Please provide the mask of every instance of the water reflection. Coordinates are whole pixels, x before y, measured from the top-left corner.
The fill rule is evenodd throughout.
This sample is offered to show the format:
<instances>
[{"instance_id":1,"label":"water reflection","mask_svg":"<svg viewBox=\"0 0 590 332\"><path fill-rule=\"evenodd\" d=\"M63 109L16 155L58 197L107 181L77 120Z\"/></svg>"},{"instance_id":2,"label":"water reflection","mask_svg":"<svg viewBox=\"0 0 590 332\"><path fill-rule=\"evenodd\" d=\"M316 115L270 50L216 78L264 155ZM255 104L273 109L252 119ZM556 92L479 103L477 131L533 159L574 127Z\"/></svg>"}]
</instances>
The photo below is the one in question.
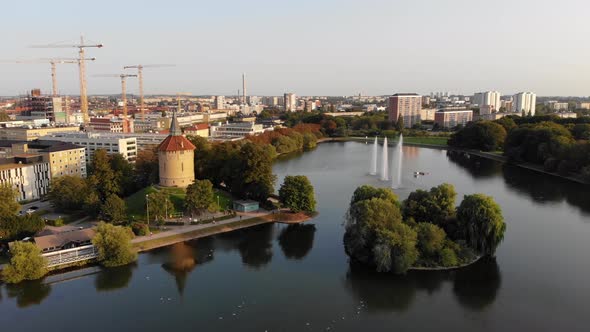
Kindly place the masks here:
<instances>
[{"instance_id":1,"label":"water reflection","mask_svg":"<svg viewBox=\"0 0 590 332\"><path fill-rule=\"evenodd\" d=\"M560 202L564 200L570 204L579 208L586 213L590 213L590 188L586 186L556 177L548 175L544 175L541 180L538 173L512 165L504 165L502 169L504 180L508 187L529 196L535 201L540 203L549 202Z\"/></svg>"},{"instance_id":2,"label":"water reflection","mask_svg":"<svg viewBox=\"0 0 590 332\"><path fill-rule=\"evenodd\" d=\"M19 308L24 308L28 307L32 305L38 305L42 303L42 301L48 297L51 291L51 286L43 282L43 280L36 280L34 281L27 281L14 285L10 284L6 286L7 294L8 298L16 298L16 303Z\"/></svg>"},{"instance_id":3,"label":"water reflection","mask_svg":"<svg viewBox=\"0 0 590 332\"><path fill-rule=\"evenodd\" d=\"M112 291L124 288L126 288L131 280L132 279L133 271L137 266L135 263L123 266L110 268L102 268L100 273L96 274L94 282L95 288L98 291Z\"/></svg>"},{"instance_id":4,"label":"water reflection","mask_svg":"<svg viewBox=\"0 0 590 332\"><path fill-rule=\"evenodd\" d=\"M162 264L162 268L167 272L174 277L177 289L181 298L184 293L188 276L194 269L196 265L201 265L212 261L214 252L213 239L209 237L191 241L184 243L179 243L169 248L167 263Z\"/></svg>"},{"instance_id":5,"label":"water reflection","mask_svg":"<svg viewBox=\"0 0 590 332\"><path fill-rule=\"evenodd\" d=\"M313 246L314 239L316 228L314 224L296 224L294 225L290 225L282 230L278 238L279 244L286 258L299 260L304 258L309 253Z\"/></svg>"},{"instance_id":6,"label":"water reflection","mask_svg":"<svg viewBox=\"0 0 590 332\"><path fill-rule=\"evenodd\" d=\"M495 258L486 258L485 261L480 262L464 269L456 270L454 278L453 291L460 304L475 311L481 311L492 304L496 298L497 293L501 285L501 277L500 270Z\"/></svg>"},{"instance_id":7,"label":"water reflection","mask_svg":"<svg viewBox=\"0 0 590 332\"><path fill-rule=\"evenodd\" d=\"M478 262L469 267L454 271L412 271L404 275L396 275L384 273L378 273L364 266L354 263L350 263L345 282L346 289L350 291L356 301L366 303L368 312L386 312L393 311L404 312L412 305L417 293L422 291L431 296L440 290L445 281L453 283L453 292L459 304L471 310L480 311L492 304L495 300L501 284L501 278L500 271L495 259L489 258Z\"/></svg>"},{"instance_id":8,"label":"water reflection","mask_svg":"<svg viewBox=\"0 0 590 332\"><path fill-rule=\"evenodd\" d=\"M474 178L485 178L492 177L500 173L502 169L502 164L496 161L488 159L458 151L449 150L446 155L449 160L454 163L462 167L468 171Z\"/></svg>"},{"instance_id":9,"label":"water reflection","mask_svg":"<svg viewBox=\"0 0 590 332\"><path fill-rule=\"evenodd\" d=\"M237 249L241 256L243 264L251 268L259 269L271 262L273 254L272 249L272 242L274 235L274 224L263 224L249 228L238 230L220 235L216 237L216 248L226 250L232 250Z\"/></svg>"}]
</instances>

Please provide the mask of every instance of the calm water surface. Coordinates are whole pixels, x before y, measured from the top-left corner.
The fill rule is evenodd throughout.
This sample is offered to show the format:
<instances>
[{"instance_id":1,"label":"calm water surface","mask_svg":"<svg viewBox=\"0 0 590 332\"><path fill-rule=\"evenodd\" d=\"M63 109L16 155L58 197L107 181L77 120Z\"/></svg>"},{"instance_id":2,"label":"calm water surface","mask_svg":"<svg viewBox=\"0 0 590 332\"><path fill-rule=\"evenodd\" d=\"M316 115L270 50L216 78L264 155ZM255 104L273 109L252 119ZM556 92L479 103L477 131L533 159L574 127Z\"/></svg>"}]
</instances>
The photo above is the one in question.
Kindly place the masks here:
<instances>
[{"instance_id":1,"label":"calm water surface","mask_svg":"<svg viewBox=\"0 0 590 332\"><path fill-rule=\"evenodd\" d=\"M388 186L368 174L371 145L349 142L322 144L314 151L281 160L273 167L280 183L285 175L303 174L309 177L315 187L320 215L308 224L298 226L268 225L224 235L190 242L198 263L191 272L179 273L163 268L170 256L166 248L142 254L135 265L109 270L90 268L65 275L48 277L44 281L15 286L0 285L0 326L7 331L62 330L103 331L107 330L128 331L388 331L447 330L460 331L587 330L590 320L590 190L586 187L484 159L450 155L446 151L408 147L404 147L404 189L396 191L402 199L416 188L426 189L444 182L453 183L460 195L479 192L494 196L502 207L508 225L507 234L495 258L456 272L410 273L404 276L378 274L348 263L342 247L343 217L353 190L361 184ZM413 178L412 171L430 172L428 176Z\"/></svg>"}]
</instances>

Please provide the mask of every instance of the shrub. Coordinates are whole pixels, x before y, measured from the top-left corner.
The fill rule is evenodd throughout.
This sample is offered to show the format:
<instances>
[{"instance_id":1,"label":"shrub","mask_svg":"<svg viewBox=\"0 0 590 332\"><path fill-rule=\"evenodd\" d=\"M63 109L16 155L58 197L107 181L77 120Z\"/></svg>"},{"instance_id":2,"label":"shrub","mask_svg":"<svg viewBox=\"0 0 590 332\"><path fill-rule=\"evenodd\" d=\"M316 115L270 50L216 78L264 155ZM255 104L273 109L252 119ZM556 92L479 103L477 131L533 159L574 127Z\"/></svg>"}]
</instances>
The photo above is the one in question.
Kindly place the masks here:
<instances>
[{"instance_id":1,"label":"shrub","mask_svg":"<svg viewBox=\"0 0 590 332\"><path fill-rule=\"evenodd\" d=\"M24 280L34 280L39 279L45 275L47 271L45 259L41 255L41 251L36 245L30 242L15 242L11 249L11 256L10 263L3 268L2 273L2 277L5 282L10 283L18 283Z\"/></svg>"},{"instance_id":2,"label":"shrub","mask_svg":"<svg viewBox=\"0 0 590 332\"><path fill-rule=\"evenodd\" d=\"M441 260L441 265L447 267L455 266L459 263L458 262L457 256L454 250L450 248L445 248L440 252Z\"/></svg>"},{"instance_id":3,"label":"shrub","mask_svg":"<svg viewBox=\"0 0 590 332\"><path fill-rule=\"evenodd\" d=\"M135 222L131 224L131 228L133 232L136 236L144 236L149 235L150 231L148 226L147 225L147 224L139 222Z\"/></svg>"}]
</instances>

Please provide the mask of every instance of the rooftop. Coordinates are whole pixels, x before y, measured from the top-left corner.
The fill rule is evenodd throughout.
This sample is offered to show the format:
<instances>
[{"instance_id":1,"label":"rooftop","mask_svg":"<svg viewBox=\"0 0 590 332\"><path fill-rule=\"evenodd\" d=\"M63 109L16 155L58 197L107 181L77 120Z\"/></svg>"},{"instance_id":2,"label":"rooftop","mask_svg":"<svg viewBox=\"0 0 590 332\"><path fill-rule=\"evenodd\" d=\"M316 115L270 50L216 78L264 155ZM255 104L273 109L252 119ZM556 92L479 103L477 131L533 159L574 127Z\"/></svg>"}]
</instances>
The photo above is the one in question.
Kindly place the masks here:
<instances>
[{"instance_id":1,"label":"rooftop","mask_svg":"<svg viewBox=\"0 0 590 332\"><path fill-rule=\"evenodd\" d=\"M50 248L59 248L63 247L67 243L75 242L79 243L89 241L94 237L95 233L94 229L87 229L77 230L54 234L34 237L34 241L38 248L42 250Z\"/></svg>"},{"instance_id":2,"label":"rooftop","mask_svg":"<svg viewBox=\"0 0 590 332\"><path fill-rule=\"evenodd\" d=\"M158 150L167 152L178 151L192 151L196 149L196 148L186 137L182 136L171 136L173 135L167 137L162 141L158 147Z\"/></svg>"}]
</instances>

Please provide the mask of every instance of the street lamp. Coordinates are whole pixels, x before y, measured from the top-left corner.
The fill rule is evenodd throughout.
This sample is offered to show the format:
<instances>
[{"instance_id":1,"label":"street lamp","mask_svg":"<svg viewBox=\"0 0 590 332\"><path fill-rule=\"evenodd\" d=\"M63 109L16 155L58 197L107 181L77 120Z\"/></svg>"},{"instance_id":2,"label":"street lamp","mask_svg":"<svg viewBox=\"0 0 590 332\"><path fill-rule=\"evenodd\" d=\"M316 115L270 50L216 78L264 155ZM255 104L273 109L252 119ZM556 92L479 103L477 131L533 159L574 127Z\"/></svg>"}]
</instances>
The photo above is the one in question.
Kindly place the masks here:
<instances>
[{"instance_id":1,"label":"street lamp","mask_svg":"<svg viewBox=\"0 0 590 332\"><path fill-rule=\"evenodd\" d=\"M221 209L219 201L219 195L217 195L217 200L218 208Z\"/></svg>"},{"instance_id":2,"label":"street lamp","mask_svg":"<svg viewBox=\"0 0 590 332\"><path fill-rule=\"evenodd\" d=\"M145 195L146 199L146 206L147 222L149 228L149 194L147 194Z\"/></svg>"}]
</instances>

